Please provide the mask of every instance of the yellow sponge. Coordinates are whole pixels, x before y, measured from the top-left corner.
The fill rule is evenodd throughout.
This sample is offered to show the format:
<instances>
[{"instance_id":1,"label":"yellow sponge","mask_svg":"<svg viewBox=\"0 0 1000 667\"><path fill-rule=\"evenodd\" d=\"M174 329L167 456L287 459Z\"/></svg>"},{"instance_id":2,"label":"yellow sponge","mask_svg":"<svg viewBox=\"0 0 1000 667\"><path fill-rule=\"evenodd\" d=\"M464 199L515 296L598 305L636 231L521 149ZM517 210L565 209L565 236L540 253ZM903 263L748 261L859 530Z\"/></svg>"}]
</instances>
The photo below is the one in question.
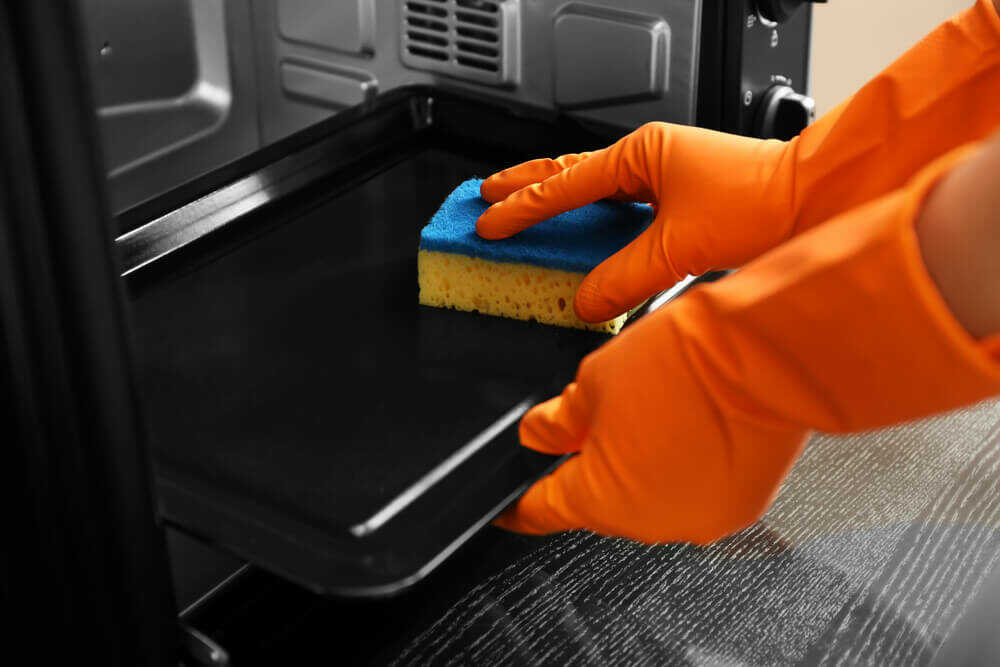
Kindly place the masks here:
<instances>
[{"instance_id":1,"label":"yellow sponge","mask_svg":"<svg viewBox=\"0 0 1000 667\"><path fill-rule=\"evenodd\" d=\"M617 333L625 322L625 314L603 323L587 324L575 315L573 301L578 288L586 275L602 261L622 248L647 228L653 216L650 206L602 201L560 215L537 224L507 239L490 241L476 235L475 222L489 205L479 195L481 180L472 179L455 189L421 233L418 263L419 301L425 305L450 308L549 324Z\"/></svg>"},{"instance_id":2,"label":"yellow sponge","mask_svg":"<svg viewBox=\"0 0 1000 667\"><path fill-rule=\"evenodd\" d=\"M421 250L418 255L419 300L421 304L438 307L450 307L456 309L568 327L584 328L616 334L625 322L626 314L605 322L593 324L584 322L577 317L573 308L573 299L585 274L523 264L492 261L451 253Z\"/></svg>"}]
</instances>

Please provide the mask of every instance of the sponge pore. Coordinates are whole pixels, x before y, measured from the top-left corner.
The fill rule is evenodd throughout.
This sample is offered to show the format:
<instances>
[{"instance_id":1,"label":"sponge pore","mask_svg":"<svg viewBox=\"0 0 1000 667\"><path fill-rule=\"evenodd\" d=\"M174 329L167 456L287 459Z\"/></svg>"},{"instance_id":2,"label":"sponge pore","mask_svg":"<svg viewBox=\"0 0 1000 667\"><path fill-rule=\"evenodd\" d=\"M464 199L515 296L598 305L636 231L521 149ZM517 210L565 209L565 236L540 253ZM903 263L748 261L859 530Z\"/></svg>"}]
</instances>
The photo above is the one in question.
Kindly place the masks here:
<instances>
[{"instance_id":1,"label":"sponge pore","mask_svg":"<svg viewBox=\"0 0 1000 667\"><path fill-rule=\"evenodd\" d=\"M463 183L452 192L422 231L418 256L419 302L425 305L450 308L549 324L617 333L626 319L624 314L610 321L594 324L582 322L575 314L572 301L584 276L604 260L625 246L647 228L652 219L652 209L647 205L602 201L548 219L507 239L491 241L481 238L475 231L476 220L490 205L480 197L481 179L471 179Z\"/></svg>"}]
</instances>

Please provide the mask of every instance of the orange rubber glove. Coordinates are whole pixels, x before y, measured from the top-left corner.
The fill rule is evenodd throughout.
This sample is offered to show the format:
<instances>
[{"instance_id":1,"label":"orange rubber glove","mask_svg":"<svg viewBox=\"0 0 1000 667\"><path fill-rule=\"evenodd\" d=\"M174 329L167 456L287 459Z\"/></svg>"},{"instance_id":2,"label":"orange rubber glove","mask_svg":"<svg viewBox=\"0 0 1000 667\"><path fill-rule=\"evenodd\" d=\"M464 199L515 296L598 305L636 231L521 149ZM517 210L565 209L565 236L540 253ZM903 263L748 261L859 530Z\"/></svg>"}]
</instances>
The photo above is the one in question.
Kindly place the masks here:
<instances>
[{"instance_id":1,"label":"orange rubber glove","mask_svg":"<svg viewBox=\"0 0 1000 667\"><path fill-rule=\"evenodd\" d=\"M847 210L899 188L924 165L957 146L985 137L1000 121L1000 20L990 0L980 0L975 6L943 24L838 108L834 109L790 142L766 141L666 123L650 123L602 151L531 161L495 174L482 184L482 196L494 204L478 221L477 230L484 238L501 239L557 214L609 196L644 201L657 206L656 220L645 234L592 271L578 291L573 308L586 322L612 319L689 274L738 267L795 235Z\"/></svg>"},{"instance_id":2,"label":"orange rubber glove","mask_svg":"<svg viewBox=\"0 0 1000 667\"><path fill-rule=\"evenodd\" d=\"M765 512L813 428L833 433L871 429L952 409L1000 393L1000 338L977 343L952 316L924 267L913 223L930 188L970 151L960 149L931 164L905 187L829 221L771 251L736 274L692 291L640 320L586 358L563 394L530 410L519 425L523 445L546 453L579 453L536 484L497 523L502 527L530 534L583 528L649 542L684 541L707 543L748 526Z\"/></svg>"}]
</instances>

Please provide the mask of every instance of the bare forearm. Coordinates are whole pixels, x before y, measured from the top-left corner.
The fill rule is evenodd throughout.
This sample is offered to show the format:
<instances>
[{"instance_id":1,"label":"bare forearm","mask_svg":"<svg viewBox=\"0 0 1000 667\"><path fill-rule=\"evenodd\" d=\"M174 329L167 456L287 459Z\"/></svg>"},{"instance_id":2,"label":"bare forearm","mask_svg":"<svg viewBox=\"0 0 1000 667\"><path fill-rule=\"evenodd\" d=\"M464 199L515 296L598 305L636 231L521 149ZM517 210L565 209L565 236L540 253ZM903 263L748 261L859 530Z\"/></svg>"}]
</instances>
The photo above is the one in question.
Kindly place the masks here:
<instances>
[{"instance_id":1,"label":"bare forearm","mask_svg":"<svg viewBox=\"0 0 1000 667\"><path fill-rule=\"evenodd\" d=\"M1000 133L987 142L981 150L959 166L940 183L928 198L916 223L916 229L925 263L940 292L956 317L972 336L982 338L1000 332L1000 189L997 178L1000 173Z\"/></svg>"}]
</instances>

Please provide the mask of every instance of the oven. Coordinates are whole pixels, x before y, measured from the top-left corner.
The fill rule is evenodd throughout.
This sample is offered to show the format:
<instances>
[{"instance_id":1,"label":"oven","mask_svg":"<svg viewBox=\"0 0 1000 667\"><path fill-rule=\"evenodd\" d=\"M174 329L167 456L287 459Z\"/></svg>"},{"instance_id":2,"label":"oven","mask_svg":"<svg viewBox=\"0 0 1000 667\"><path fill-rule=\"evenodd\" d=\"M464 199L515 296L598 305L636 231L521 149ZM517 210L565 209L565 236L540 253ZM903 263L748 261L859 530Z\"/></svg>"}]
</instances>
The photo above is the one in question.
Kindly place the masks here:
<instances>
[{"instance_id":1,"label":"oven","mask_svg":"<svg viewBox=\"0 0 1000 667\"><path fill-rule=\"evenodd\" d=\"M80 4L28 3L0 8L0 65L3 69L3 309L4 373L12 447L7 487L16 543L7 554L8 593L37 631L47 614L64 639L39 651L101 652L114 664L228 664L312 663L324 656L358 662L603 662L611 645L646 646L645 660L706 662L735 655L753 627L730 620L758 608L738 588L785 596L802 657L845 640L862 608L878 632L926 638L883 600L845 599L830 633L805 636L815 609L797 590L854 591L876 568L837 569L830 560L850 554L850 540L890 545L891 517L874 526L851 526L842 544L819 540L816 552L795 552L796 510L782 504L776 521L702 552L680 545L656 549L582 534L541 539L506 534L488 526L493 518L561 460L519 448L516 424L526 409L557 392L603 335L417 306L416 251L421 227L456 184L527 159L600 148L648 121L669 121L765 138L791 139L813 119L809 87L810 3L791 0L215 0L81 0ZM943 561L938 573L970 595L984 575L993 532L966 536L980 561ZM974 411L962 417L969 459L989 468L989 417ZM804 463L807 489L825 488L826 445ZM646 305L657 308L712 274L685 282ZM699 613L701 642L673 642ZM595 622L618 623L624 634L609 645ZM555 628L544 637L524 631L531 619ZM645 599L641 583L656 580L660 597ZM592 576L566 581L564 573L582 567Z\"/></svg>"}]
</instances>

